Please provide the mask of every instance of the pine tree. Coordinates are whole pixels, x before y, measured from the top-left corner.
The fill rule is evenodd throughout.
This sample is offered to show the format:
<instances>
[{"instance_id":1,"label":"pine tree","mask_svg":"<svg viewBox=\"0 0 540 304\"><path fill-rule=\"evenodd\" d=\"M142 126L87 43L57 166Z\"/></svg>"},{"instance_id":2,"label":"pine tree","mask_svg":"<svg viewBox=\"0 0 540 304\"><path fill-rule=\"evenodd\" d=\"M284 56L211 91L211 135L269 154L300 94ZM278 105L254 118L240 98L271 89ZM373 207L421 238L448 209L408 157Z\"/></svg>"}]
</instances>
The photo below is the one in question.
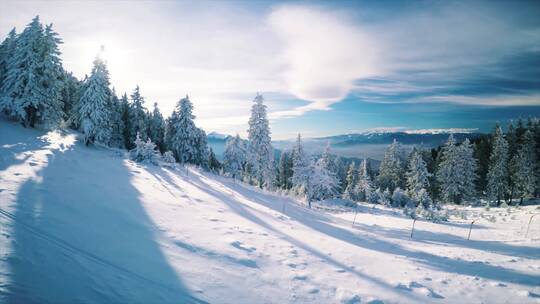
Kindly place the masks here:
<instances>
[{"instance_id":1,"label":"pine tree","mask_svg":"<svg viewBox=\"0 0 540 304\"><path fill-rule=\"evenodd\" d=\"M307 190L308 184L309 179L310 161L308 157L304 151L300 134L298 134L296 143L292 151L293 166L292 169L293 174L292 175L291 181L294 191L299 194L305 194Z\"/></svg>"},{"instance_id":2,"label":"pine tree","mask_svg":"<svg viewBox=\"0 0 540 304\"><path fill-rule=\"evenodd\" d=\"M167 143L169 147L175 154L175 156L181 164L188 163L199 165L206 166L208 157L208 153L206 135L204 131L196 127L194 121L195 116L192 114L193 106L187 95L185 98L180 99L168 122L167 131Z\"/></svg>"},{"instance_id":3,"label":"pine tree","mask_svg":"<svg viewBox=\"0 0 540 304\"><path fill-rule=\"evenodd\" d=\"M58 44L63 43L52 29L52 25L48 25L44 30L37 15L16 40L15 49L12 57L7 59L7 72L2 82L0 106L0 110L17 119L26 127L34 127L36 123L40 123L47 127L53 128L59 125L63 117L61 96L62 84L61 80L63 69L62 69Z\"/></svg>"},{"instance_id":4,"label":"pine tree","mask_svg":"<svg viewBox=\"0 0 540 304\"><path fill-rule=\"evenodd\" d=\"M337 184L337 180L334 173L327 169L327 165L322 158L315 161L313 158L308 166L307 171L307 181L305 187L305 191L306 197L308 201L308 205L311 209L311 202L315 200L321 200L333 197L336 193Z\"/></svg>"},{"instance_id":5,"label":"pine tree","mask_svg":"<svg viewBox=\"0 0 540 304\"><path fill-rule=\"evenodd\" d=\"M176 162L176 160L172 151L166 151L163 155L163 159L162 157L163 162L169 166L173 166Z\"/></svg>"},{"instance_id":6,"label":"pine tree","mask_svg":"<svg viewBox=\"0 0 540 304\"><path fill-rule=\"evenodd\" d=\"M427 166L424 160L420 151L415 148L411 154L407 174L406 172L407 185L407 189L409 197L417 202L420 198L419 194L422 189L426 190L429 189L429 177L432 175L427 171Z\"/></svg>"},{"instance_id":7,"label":"pine tree","mask_svg":"<svg viewBox=\"0 0 540 304\"><path fill-rule=\"evenodd\" d=\"M7 75L8 67L8 63L11 58L15 55L15 50L17 42L17 35L14 27L8 34L7 38L0 44L0 88L2 88L2 84Z\"/></svg>"},{"instance_id":8,"label":"pine tree","mask_svg":"<svg viewBox=\"0 0 540 304\"><path fill-rule=\"evenodd\" d=\"M221 164L216 157L216 156L212 149L210 148L209 147L208 154L207 166L210 171L216 173L221 169Z\"/></svg>"},{"instance_id":9,"label":"pine tree","mask_svg":"<svg viewBox=\"0 0 540 304\"><path fill-rule=\"evenodd\" d=\"M131 135L131 131L132 127L130 119L131 115L130 114L130 106L128 98L126 93L125 92L120 101L121 118L123 126L123 130L122 134L124 147L129 150L129 149L133 148L133 144L131 141L132 136Z\"/></svg>"},{"instance_id":10,"label":"pine tree","mask_svg":"<svg viewBox=\"0 0 540 304\"><path fill-rule=\"evenodd\" d=\"M161 152L165 152L165 122L161 113L158 107L158 103L154 103L154 109L152 113L150 118L149 129L149 134L151 139L156 145Z\"/></svg>"},{"instance_id":11,"label":"pine tree","mask_svg":"<svg viewBox=\"0 0 540 304\"><path fill-rule=\"evenodd\" d=\"M478 166L478 162L474 156L474 149L467 137L462 144L457 147L458 158L459 162L459 172L461 172L460 185L461 199L470 199L474 197L476 193L476 189L475 184L478 178L477 170Z\"/></svg>"},{"instance_id":12,"label":"pine tree","mask_svg":"<svg viewBox=\"0 0 540 304\"><path fill-rule=\"evenodd\" d=\"M521 141L521 145L512 159L511 164L514 169L512 171L512 179L516 188L516 192L520 199L520 204L522 203L524 198L530 198L534 196L535 189L537 181L536 171L538 166L533 133L528 129L522 136Z\"/></svg>"},{"instance_id":13,"label":"pine tree","mask_svg":"<svg viewBox=\"0 0 540 304\"><path fill-rule=\"evenodd\" d=\"M336 156L334 159L334 167L336 171L336 176L338 180L339 183L338 190L339 193L343 193L345 188L347 184L346 180L347 174L347 168L344 164L343 160L340 156Z\"/></svg>"},{"instance_id":14,"label":"pine tree","mask_svg":"<svg viewBox=\"0 0 540 304\"><path fill-rule=\"evenodd\" d=\"M251 109L251 115L249 121L248 137L249 143L248 153L249 161L252 173L255 180L260 187L264 186L269 187L272 185L274 178L274 160L273 149L271 145L271 141L269 123L267 116L266 105L264 105L262 95L257 94Z\"/></svg>"},{"instance_id":15,"label":"pine tree","mask_svg":"<svg viewBox=\"0 0 540 304\"><path fill-rule=\"evenodd\" d=\"M109 146L114 147L120 148L124 148L123 131L124 133L124 124L122 118L122 106L118 98L114 89L114 87L111 94L111 99L109 104L110 114L110 119L109 123L111 132L111 136L109 142Z\"/></svg>"},{"instance_id":16,"label":"pine tree","mask_svg":"<svg viewBox=\"0 0 540 304\"><path fill-rule=\"evenodd\" d=\"M130 141L130 147L134 143L136 134L139 133L140 137L144 142L148 137L148 116L146 108L144 106L144 99L141 95L139 86L137 85L135 89L131 95L130 112L129 110L130 118L129 116L130 124L130 128L129 132L131 136Z\"/></svg>"},{"instance_id":17,"label":"pine tree","mask_svg":"<svg viewBox=\"0 0 540 304\"><path fill-rule=\"evenodd\" d=\"M400 143L394 139L393 143L389 147L385 153L384 157L381 163L379 170L379 175L377 179L380 186L383 188L389 189L392 192L395 188L404 186L403 185L404 166L402 157L403 152Z\"/></svg>"},{"instance_id":18,"label":"pine tree","mask_svg":"<svg viewBox=\"0 0 540 304\"><path fill-rule=\"evenodd\" d=\"M131 157L132 160L143 163L148 163L152 164L157 165L160 157L159 153L160 152L156 150L156 146L149 138L146 142L141 139L140 134L136 134L135 148L130 151Z\"/></svg>"},{"instance_id":19,"label":"pine tree","mask_svg":"<svg viewBox=\"0 0 540 304\"><path fill-rule=\"evenodd\" d=\"M488 178L488 183L487 190L488 198L492 201L496 200L499 206L500 201L508 191L508 144L503 135L501 127L497 125L493 137L493 147L491 155L489 168L487 176Z\"/></svg>"},{"instance_id":20,"label":"pine tree","mask_svg":"<svg viewBox=\"0 0 540 304\"><path fill-rule=\"evenodd\" d=\"M357 185L357 181L358 173L355 162L352 162L349 167L348 171L347 172L346 182L346 186L342 196L345 199L349 200L353 200L353 201L357 199L356 196L355 190Z\"/></svg>"},{"instance_id":21,"label":"pine tree","mask_svg":"<svg viewBox=\"0 0 540 304\"><path fill-rule=\"evenodd\" d=\"M439 182L440 190L443 199L457 203L459 202L461 193L461 166L459 160L459 154L454 137L451 133L447 142L443 147L440 153L440 161L437 172L437 181Z\"/></svg>"},{"instance_id":22,"label":"pine tree","mask_svg":"<svg viewBox=\"0 0 540 304\"><path fill-rule=\"evenodd\" d=\"M278 170L278 186L282 189L290 189L292 186L290 180L292 178L293 172L292 170L293 166L293 161L291 155L291 153L287 153L286 151L282 151L281 155L280 156Z\"/></svg>"},{"instance_id":23,"label":"pine tree","mask_svg":"<svg viewBox=\"0 0 540 304\"><path fill-rule=\"evenodd\" d=\"M62 111L67 119L66 125L74 129L78 129L79 127L78 123L79 121L76 110L78 101L79 101L81 94L81 82L75 77L70 73L64 71L63 74L62 80L64 84L61 94L62 101L63 107Z\"/></svg>"},{"instance_id":24,"label":"pine tree","mask_svg":"<svg viewBox=\"0 0 540 304\"><path fill-rule=\"evenodd\" d=\"M354 192L357 196L357 199L361 201L367 201L370 195L373 190L373 185L369 171L368 166L368 161L364 158L359 167L358 177Z\"/></svg>"},{"instance_id":25,"label":"pine tree","mask_svg":"<svg viewBox=\"0 0 540 304\"><path fill-rule=\"evenodd\" d=\"M225 171L234 179L235 179L242 174L246 161L246 152L245 148L244 143L238 134L234 137L230 137L227 139L225 147L223 164Z\"/></svg>"},{"instance_id":26,"label":"pine tree","mask_svg":"<svg viewBox=\"0 0 540 304\"><path fill-rule=\"evenodd\" d=\"M86 146L95 142L104 144L108 144L111 137L111 130L110 126L111 114L109 105L111 98L111 91L109 87L109 74L105 62L98 56L94 61L91 75L84 85L85 89L79 101L77 110L80 123L81 130L84 134L84 139Z\"/></svg>"}]
</instances>

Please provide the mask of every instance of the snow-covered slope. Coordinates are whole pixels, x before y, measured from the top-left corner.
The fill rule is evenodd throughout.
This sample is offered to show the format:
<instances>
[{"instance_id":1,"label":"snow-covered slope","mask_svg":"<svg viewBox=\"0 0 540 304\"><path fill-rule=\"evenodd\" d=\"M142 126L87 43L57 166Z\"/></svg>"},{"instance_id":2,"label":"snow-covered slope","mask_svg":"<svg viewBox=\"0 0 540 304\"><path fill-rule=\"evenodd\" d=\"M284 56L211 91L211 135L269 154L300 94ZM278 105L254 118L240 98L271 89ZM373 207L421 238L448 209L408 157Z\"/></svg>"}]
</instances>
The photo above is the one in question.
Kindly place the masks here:
<instances>
[{"instance_id":1,"label":"snow-covered slope","mask_svg":"<svg viewBox=\"0 0 540 304\"><path fill-rule=\"evenodd\" d=\"M76 141L76 133L43 133L0 120L0 302L19 303L313 303L534 303L540 301L540 225L534 222L527 239L524 234L530 215L540 210L530 207L507 210L459 209L471 219L477 219L470 241L466 241L469 221L453 219L451 223L437 224L417 221L413 239L409 239L411 220L386 209L362 206L352 227L353 213L306 209L299 202L193 169L168 169L136 164L126 159L121 152L97 147L87 147Z\"/></svg>"}]
</instances>

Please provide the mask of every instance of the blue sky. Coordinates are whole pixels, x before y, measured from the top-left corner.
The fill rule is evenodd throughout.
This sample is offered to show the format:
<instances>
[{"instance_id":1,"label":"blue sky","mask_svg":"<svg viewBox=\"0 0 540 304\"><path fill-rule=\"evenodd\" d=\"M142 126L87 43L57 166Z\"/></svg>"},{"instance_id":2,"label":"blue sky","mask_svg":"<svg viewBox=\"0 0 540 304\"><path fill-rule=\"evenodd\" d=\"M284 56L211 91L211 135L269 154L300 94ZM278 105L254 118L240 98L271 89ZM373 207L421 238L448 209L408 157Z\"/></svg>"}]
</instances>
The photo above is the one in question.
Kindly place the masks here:
<instances>
[{"instance_id":1,"label":"blue sky","mask_svg":"<svg viewBox=\"0 0 540 304\"><path fill-rule=\"evenodd\" d=\"M540 114L540 1L341 1L324 2L302 1L191 1L3 1L0 5L0 32L3 36L15 25L19 31L38 13L44 23L52 23L65 42L62 46L64 66L80 78L90 71L91 63L103 44L112 82L118 92L131 91L138 83L149 107L156 101L165 114L169 114L178 99L188 93L195 105L196 122L208 131L245 134L251 101L257 92L264 93L269 109L272 131L276 139L291 138L297 131L309 136L324 136L382 128L403 129L477 128L488 132L495 122Z\"/></svg>"}]
</instances>

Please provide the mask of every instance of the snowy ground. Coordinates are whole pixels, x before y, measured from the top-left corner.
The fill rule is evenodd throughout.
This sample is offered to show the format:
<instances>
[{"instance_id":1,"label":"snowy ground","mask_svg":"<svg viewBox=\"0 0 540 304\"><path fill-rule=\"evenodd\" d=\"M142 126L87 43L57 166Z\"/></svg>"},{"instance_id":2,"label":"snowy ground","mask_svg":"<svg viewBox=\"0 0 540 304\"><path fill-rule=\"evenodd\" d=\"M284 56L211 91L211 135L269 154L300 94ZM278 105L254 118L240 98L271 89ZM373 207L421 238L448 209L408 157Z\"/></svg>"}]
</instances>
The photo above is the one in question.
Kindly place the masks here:
<instances>
[{"instance_id":1,"label":"snowy ground","mask_svg":"<svg viewBox=\"0 0 540 304\"><path fill-rule=\"evenodd\" d=\"M391 210L366 205L359 208L355 226L351 225L354 214L325 205L325 209L309 210L295 201L192 169L174 170L136 164L128 160L118 151L96 147L87 147L76 141L76 133L43 133L0 120L0 302L17 303L302 303L540 303L540 215L535 219L526 239L526 225L531 215L540 211L536 206L508 209L463 208L455 210L468 218L453 217L450 223L439 224L417 221L414 237L410 239L411 220ZM472 219L476 220L470 241L467 241L468 226Z\"/></svg>"}]
</instances>

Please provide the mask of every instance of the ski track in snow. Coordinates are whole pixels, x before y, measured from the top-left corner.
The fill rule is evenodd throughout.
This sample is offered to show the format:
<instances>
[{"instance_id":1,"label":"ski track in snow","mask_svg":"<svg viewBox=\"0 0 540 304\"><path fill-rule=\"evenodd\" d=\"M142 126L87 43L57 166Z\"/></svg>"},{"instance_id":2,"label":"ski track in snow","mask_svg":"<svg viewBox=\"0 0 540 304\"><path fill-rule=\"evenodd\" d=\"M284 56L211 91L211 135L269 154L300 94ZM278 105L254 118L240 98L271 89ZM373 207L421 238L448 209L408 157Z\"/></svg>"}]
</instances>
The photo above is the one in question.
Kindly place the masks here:
<instances>
[{"instance_id":1,"label":"ski track in snow","mask_svg":"<svg viewBox=\"0 0 540 304\"><path fill-rule=\"evenodd\" d=\"M320 204L312 211L298 201L191 168L174 169L140 165L127 160L120 151L99 147L86 147L76 140L75 132L39 132L0 119L0 302L29 303L115 302L122 303L446 303L540 303L540 224L533 222L528 238L524 237L526 223L532 214L540 212L532 206L509 210L502 209L460 208L469 218L442 224L417 221L413 240L409 239L411 221L393 210L365 205L359 207L355 225L351 226L354 212ZM466 240L470 219L476 219L470 242Z\"/></svg>"}]
</instances>

